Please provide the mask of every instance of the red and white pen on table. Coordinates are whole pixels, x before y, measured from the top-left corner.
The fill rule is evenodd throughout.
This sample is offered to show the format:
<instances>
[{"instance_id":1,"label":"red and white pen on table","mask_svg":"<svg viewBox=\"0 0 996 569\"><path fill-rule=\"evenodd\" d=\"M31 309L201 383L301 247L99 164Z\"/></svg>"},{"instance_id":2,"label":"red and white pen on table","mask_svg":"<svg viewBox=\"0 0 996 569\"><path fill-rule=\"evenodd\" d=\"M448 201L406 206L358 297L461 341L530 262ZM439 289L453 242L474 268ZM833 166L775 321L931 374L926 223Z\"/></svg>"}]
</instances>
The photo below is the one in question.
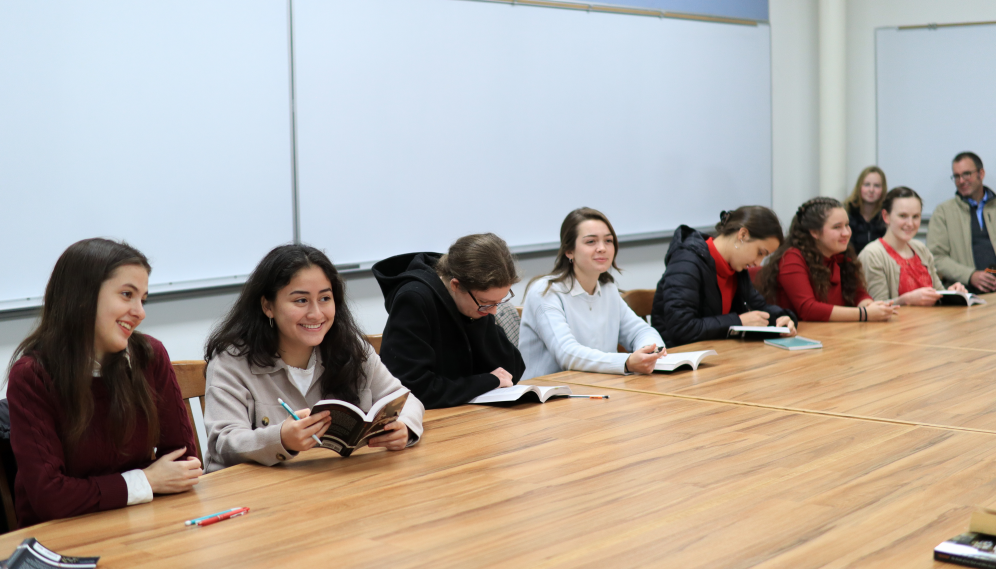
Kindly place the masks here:
<instances>
[{"instance_id":1,"label":"red and white pen on table","mask_svg":"<svg viewBox=\"0 0 996 569\"><path fill-rule=\"evenodd\" d=\"M249 507L241 507L213 516L198 520L196 523L197 526L202 527L235 517L244 515L248 513L250 509Z\"/></svg>"},{"instance_id":2,"label":"red and white pen on table","mask_svg":"<svg viewBox=\"0 0 996 569\"><path fill-rule=\"evenodd\" d=\"M573 398L579 398L600 399L609 399L609 395L591 395L575 394L571 394L566 397Z\"/></svg>"}]
</instances>

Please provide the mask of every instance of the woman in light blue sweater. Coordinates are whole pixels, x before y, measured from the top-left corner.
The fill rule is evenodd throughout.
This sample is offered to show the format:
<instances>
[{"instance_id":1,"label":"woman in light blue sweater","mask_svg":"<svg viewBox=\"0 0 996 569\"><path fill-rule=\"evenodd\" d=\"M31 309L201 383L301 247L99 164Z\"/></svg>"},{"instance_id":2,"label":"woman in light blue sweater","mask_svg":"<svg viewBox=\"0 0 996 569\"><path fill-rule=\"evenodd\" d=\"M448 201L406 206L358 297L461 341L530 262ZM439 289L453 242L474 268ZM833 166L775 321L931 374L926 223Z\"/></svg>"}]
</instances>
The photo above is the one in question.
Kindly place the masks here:
<instances>
[{"instance_id":1,"label":"woman in light blue sweater","mask_svg":"<svg viewBox=\"0 0 996 569\"><path fill-rule=\"evenodd\" d=\"M553 272L530 283L525 298L521 326L519 348L526 365L524 379L567 370L607 373L652 373L656 360L664 354L664 344L658 332L633 312L621 297L609 270L618 268L615 263L617 237L605 214L590 208L579 208L568 214L561 227L561 242ZM617 345L622 345L629 353L617 353Z\"/></svg>"}]
</instances>

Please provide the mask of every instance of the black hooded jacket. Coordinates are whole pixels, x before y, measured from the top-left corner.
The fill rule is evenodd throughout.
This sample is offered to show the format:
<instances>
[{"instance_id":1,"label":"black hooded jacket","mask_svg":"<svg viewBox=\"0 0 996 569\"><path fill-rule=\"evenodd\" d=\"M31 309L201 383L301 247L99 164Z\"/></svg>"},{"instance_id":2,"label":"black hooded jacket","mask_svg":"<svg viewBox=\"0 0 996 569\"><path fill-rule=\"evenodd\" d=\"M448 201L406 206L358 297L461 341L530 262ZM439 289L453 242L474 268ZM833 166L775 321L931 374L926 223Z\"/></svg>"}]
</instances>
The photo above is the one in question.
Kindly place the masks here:
<instances>
[{"instance_id":1,"label":"black hooded jacket","mask_svg":"<svg viewBox=\"0 0 996 569\"><path fill-rule=\"evenodd\" d=\"M789 316L798 324L797 316L789 310L766 304L765 300L754 288L747 269L737 273L737 289L731 305L731 313L723 314L722 297L717 280L717 273L714 260L703 235L692 228L682 225L676 230L665 257L665 272L658 284L653 301L651 317L653 327L659 331L668 348L704 340L727 338L729 327L741 325L739 314L755 310L770 313L769 324L773 326L778 317Z\"/></svg>"},{"instance_id":2,"label":"black hooded jacket","mask_svg":"<svg viewBox=\"0 0 996 569\"><path fill-rule=\"evenodd\" d=\"M410 253L389 258L374 264L372 271L383 292L389 317L383 334L380 357L387 368L429 408L451 407L464 404L469 400L499 386L499 379L489 372L501 367L511 374L515 384L521 379L525 366L517 348L509 341L492 314L475 320L462 315L434 268L441 255L437 253Z\"/></svg>"}]
</instances>

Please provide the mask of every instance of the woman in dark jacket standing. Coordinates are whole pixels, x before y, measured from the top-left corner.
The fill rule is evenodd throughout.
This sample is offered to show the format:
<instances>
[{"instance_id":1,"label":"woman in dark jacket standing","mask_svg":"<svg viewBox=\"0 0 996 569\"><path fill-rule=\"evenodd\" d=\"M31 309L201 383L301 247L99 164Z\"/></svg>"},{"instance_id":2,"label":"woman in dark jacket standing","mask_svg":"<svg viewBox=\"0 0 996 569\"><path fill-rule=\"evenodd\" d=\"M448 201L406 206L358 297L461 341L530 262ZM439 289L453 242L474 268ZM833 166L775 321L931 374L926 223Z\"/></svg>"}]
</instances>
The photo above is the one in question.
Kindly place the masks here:
<instances>
[{"instance_id":1,"label":"woman in dark jacket standing","mask_svg":"<svg viewBox=\"0 0 996 569\"><path fill-rule=\"evenodd\" d=\"M526 368L517 347L510 342L494 317L498 306L511 300L510 286L519 281L513 257L502 239L491 233L465 236L457 240L445 255L434 253L410 253L389 258L374 264L373 273L381 287L389 315L382 339L380 358L387 368L429 408L451 407L464 404L472 398L499 387L508 387L518 382Z\"/></svg>"},{"instance_id":2,"label":"woman in dark jacket standing","mask_svg":"<svg viewBox=\"0 0 996 569\"><path fill-rule=\"evenodd\" d=\"M765 257L779 247L783 239L782 230L776 215L770 209L760 206L744 206L732 212L723 212L714 237L706 237L690 227L680 226L675 233L665 258L666 270L658 284L652 306L652 324L661 334L668 348L703 340L727 338L730 326L785 326L791 329L790 335L795 335L796 316L791 312L774 305L768 305L752 284L748 268L758 266Z\"/></svg>"}]
</instances>

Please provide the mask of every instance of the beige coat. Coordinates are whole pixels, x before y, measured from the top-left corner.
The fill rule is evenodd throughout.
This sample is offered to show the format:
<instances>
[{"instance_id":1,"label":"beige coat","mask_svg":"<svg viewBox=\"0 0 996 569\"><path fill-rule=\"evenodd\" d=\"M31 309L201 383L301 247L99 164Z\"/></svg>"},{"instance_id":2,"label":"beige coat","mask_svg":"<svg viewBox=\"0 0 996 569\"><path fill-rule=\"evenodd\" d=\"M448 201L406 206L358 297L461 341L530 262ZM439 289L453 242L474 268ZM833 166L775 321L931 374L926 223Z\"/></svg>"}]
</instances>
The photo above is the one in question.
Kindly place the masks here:
<instances>
[{"instance_id":1,"label":"beige coat","mask_svg":"<svg viewBox=\"0 0 996 569\"><path fill-rule=\"evenodd\" d=\"M309 408L322 399L319 379L323 368L319 353L312 382L305 397L293 382L286 370L286 364L279 358L272 367L260 368L250 365L246 358L225 353L212 358L207 367L205 426L208 432L207 473L243 462L252 461L268 466L291 459L297 453L287 450L281 443L280 426L289 414L276 401L280 397L293 409ZM359 391L359 407L365 412L369 411L374 402L403 386L387 369L370 346L365 366L366 382ZM409 429L409 446L416 442L423 432L422 421L424 406L414 395L410 393L399 418Z\"/></svg>"},{"instance_id":2,"label":"beige coat","mask_svg":"<svg viewBox=\"0 0 996 569\"><path fill-rule=\"evenodd\" d=\"M877 301L896 299L899 295L899 288L900 270L899 266L888 253L880 241L876 239L867 245L862 251L858 257L862 265L866 282L866 291ZM943 290L943 286L936 270L934 257L924 244L914 239L909 244L931 276L933 287L938 290Z\"/></svg>"},{"instance_id":3,"label":"beige coat","mask_svg":"<svg viewBox=\"0 0 996 569\"><path fill-rule=\"evenodd\" d=\"M940 277L949 284L956 281L968 285L972 274L975 270L971 239L971 214L969 205L959 197L955 196L936 207L929 221L927 240L927 246L936 259L937 270ZM990 240L996 249L996 200L991 199L984 205L983 214Z\"/></svg>"}]
</instances>

